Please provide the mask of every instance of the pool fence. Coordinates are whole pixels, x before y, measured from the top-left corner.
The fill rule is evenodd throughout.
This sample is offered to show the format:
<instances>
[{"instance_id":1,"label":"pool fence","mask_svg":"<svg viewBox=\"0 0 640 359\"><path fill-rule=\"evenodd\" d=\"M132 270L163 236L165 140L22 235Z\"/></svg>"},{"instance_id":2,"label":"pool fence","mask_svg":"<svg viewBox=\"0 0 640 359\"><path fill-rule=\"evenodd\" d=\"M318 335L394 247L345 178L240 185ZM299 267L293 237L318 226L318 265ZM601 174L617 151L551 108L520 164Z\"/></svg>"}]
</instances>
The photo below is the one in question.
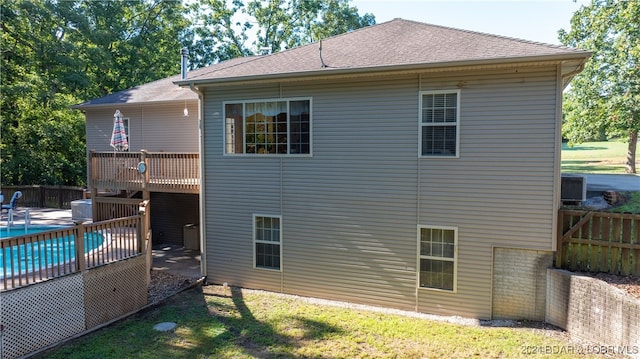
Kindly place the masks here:
<instances>
[{"instance_id":1,"label":"pool fence","mask_svg":"<svg viewBox=\"0 0 640 359\"><path fill-rule=\"evenodd\" d=\"M24 357L133 312L147 305L147 290L150 278L151 258L151 234L147 212L149 201L142 201L139 206L140 211L137 215L58 229L15 237L0 239L2 277L0 281L0 358L4 359ZM57 253L57 258L51 253L42 256L44 247ZM21 266L11 261L22 261ZM29 253L35 258L27 258Z\"/></svg>"}]
</instances>

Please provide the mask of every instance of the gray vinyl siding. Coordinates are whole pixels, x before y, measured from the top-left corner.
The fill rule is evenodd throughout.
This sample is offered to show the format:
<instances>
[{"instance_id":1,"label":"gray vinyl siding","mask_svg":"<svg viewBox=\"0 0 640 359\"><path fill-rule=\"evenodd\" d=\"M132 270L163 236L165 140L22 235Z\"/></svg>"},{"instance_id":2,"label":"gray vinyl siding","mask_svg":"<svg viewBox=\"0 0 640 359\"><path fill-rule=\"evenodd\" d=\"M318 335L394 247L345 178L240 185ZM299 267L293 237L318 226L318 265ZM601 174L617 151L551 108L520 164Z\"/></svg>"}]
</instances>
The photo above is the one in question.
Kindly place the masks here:
<instances>
[{"instance_id":1,"label":"gray vinyl siding","mask_svg":"<svg viewBox=\"0 0 640 359\"><path fill-rule=\"evenodd\" d=\"M197 102L191 100L187 105L189 112L189 117L184 117L183 110L185 106L185 102L178 102L162 104L143 104L113 105L113 107L95 108L87 108L85 112L86 116L86 140L87 150L110 151L114 149L109 145L113 128L114 112L119 108L124 118L129 118L129 133L130 151L137 151L144 149L153 152L199 152L198 137L198 111Z\"/></svg>"},{"instance_id":2,"label":"gray vinyl siding","mask_svg":"<svg viewBox=\"0 0 640 359\"><path fill-rule=\"evenodd\" d=\"M459 305L452 307L444 307L437 311L443 314L474 313L488 319L490 315L492 246L500 246L552 250L553 222L556 207L553 201L556 100L556 68L533 68L514 71L494 71L491 76L467 74L451 77L444 74L422 77L422 90L436 90L432 83L442 86L453 86L460 81L464 81L460 104L460 159L420 159L420 224L457 226L459 230L458 255L458 292L450 298ZM440 292L421 289L419 293L419 308L427 310L434 302L442 301L447 295Z\"/></svg>"},{"instance_id":3,"label":"gray vinyl siding","mask_svg":"<svg viewBox=\"0 0 640 359\"><path fill-rule=\"evenodd\" d=\"M491 279L492 245L541 249L550 249L552 236L556 102L556 67L540 67L515 71L459 72L341 80L288 83L248 87L205 88L204 153L205 164L207 243L207 274L210 282L256 288L427 312L487 318L491 315ZM223 156L222 101L274 98L312 97L313 155L309 157L251 157ZM456 89L461 85L460 158L432 159L418 157L418 91ZM458 276L456 293L421 289L416 291L417 269L417 225L449 226L458 228ZM282 271L267 271L253 268L251 222L253 213L282 216Z\"/></svg>"}]
</instances>

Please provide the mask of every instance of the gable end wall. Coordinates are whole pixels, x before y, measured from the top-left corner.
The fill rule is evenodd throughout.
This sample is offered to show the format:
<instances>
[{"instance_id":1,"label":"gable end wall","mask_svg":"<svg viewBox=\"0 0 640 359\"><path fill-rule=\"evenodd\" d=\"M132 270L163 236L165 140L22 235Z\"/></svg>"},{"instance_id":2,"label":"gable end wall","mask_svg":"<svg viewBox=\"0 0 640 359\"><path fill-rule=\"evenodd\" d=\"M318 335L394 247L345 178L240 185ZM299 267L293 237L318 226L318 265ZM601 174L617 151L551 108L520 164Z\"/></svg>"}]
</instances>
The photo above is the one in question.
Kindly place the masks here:
<instances>
[{"instance_id":1,"label":"gable end wall","mask_svg":"<svg viewBox=\"0 0 640 359\"><path fill-rule=\"evenodd\" d=\"M355 80L271 84L253 88L242 87L205 90L204 149L206 195L205 212L207 227L207 275L211 282L377 305L432 313L491 318L492 248L498 246L550 251L553 235L556 120L556 67L533 67L487 72L457 72L389 77L371 77ZM308 96L313 100L313 157L243 157L223 156L222 101ZM460 88L461 92L460 158L440 159L418 158L418 93L422 91ZM458 278L456 293L422 289L416 291L417 225L458 227ZM252 213L282 215L282 271L253 269Z\"/></svg>"}]
</instances>

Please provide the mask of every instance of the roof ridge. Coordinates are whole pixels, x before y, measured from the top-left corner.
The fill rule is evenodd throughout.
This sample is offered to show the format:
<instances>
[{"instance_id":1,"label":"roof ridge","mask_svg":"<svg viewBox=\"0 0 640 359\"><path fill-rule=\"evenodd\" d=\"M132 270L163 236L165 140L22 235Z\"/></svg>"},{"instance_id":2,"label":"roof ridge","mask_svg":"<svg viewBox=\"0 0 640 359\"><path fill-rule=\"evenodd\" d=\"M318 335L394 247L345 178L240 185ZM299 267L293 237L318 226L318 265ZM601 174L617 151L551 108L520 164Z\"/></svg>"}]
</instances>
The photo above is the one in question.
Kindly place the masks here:
<instances>
[{"instance_id":1,"label":"roof ridge","mask_svg":"<svg viewBox=\"0 0 640 359\"><path fill-rule=\"evenodd\" d=\"M434 27L443 29L456 31L488 37L497 38L515 41L522 43L529 44L545 46L560 49L576 51L582 51L582 50L569 47L564 45L552 44L536 41L519 38L510 36L495 34L490 33L486 32L465 29L449 26L422 22L414 20L400 18L396 18L390 21L399 20L406 22L410 22L419 25Z\"/></svg>"},{"instance_id":2,"label":"roof ridge","mask_svg":"<svg viewBox=\"0 0 640 359\"><path fill-rule=\"evenodd\" d=\"M373 71L389 71L393 69L416 69L452 66L484 65L515 61L571 61L583 63L590 56L590 52L561 45L555 45L510 37L399 18L367 26L266 55L256 55L233 58L190 71L186 79L181 79L180 74L117 92L126 92L122 99L115 96L113 103L125 102L134 97L134 102L148 101L151 95L169 102L178 98L183 99L185 95L165 90L174 84L184 87L190 84L229 83L241 80L246 81L344 73L359 73ZM326 50L318 54L320 41L326 42Z\"/></svg>"},{"instance_id":3,"label":"roof ridge","mask_svg":"<svg viewBox=\"0 0 640 359\"><path fill-rule=\"evenodd\" d=\"M330 39L339 38L353 33L360 32L396 21L401 20L408 21L401 18L394 18L396 19L389 20L381 23L377 23L370 25L362 27L349 31L343 33L337 34L324 38L320 39L304 44L285 49L281 51L276 52L265 55L259 55L263 58L265 58L277 55L277 54L289 52L300 48L307 47L319 44L320 41L324 41Z\"/></svg>"},{"instance_id":4,"label":"roof ridge","mask_svg":"<svg viewBox=\"0 0 640 359\"><path fill-rule=\"evenodd\" d=\"M384 24L393 21L393 20L385 22L379 24L375 24L359 28L343 33L334 35L321 39L317 40L304 44L285 49L281 51L276 52L263 55L257 55L245 56L248 58L253 58L253 59L235 64L231 66L223 68L224 69L217 68L207 72L203 71L201 74L195 75L196 77L206 75L220 70L227 69L245 64L248 62L255 61L262 59L267 59L280 54L285 54L289 52L294 51L298 49L313 46L317 46L320 42L328 39L337 38L356 32L369 28ZM216 67L225 61L217 63L208 65L203 68L200 68L192 71L201 70L211 67ZM234 59L224 60L227 61L234 60L239 58L232 58Z\"/></svg>"}]
</instances>

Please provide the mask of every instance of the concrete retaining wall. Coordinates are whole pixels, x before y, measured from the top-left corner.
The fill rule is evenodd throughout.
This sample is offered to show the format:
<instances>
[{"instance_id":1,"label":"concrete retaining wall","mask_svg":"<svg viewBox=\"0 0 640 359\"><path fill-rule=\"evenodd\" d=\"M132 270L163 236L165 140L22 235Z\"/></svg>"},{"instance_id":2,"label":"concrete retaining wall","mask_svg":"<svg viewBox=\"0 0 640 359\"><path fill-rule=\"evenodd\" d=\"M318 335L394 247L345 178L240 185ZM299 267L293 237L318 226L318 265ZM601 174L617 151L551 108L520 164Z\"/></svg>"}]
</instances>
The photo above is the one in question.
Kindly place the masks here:
<instances>
[{"instance_id":1,"label":"concrete retaining wall","mask_svg":"<svg viewBox=\"0 0 640 359\"><path fill-rule=\"evenodd\" d=\"M595 278L578 275L564 270L547 269L547 278L546 322L567 330L572 335L600 344L600 348L591 348L597 349L601 352L624 354L629 355L633 358L640 358L640 300L623 291Z\"/></svg>"}]
</instances>

